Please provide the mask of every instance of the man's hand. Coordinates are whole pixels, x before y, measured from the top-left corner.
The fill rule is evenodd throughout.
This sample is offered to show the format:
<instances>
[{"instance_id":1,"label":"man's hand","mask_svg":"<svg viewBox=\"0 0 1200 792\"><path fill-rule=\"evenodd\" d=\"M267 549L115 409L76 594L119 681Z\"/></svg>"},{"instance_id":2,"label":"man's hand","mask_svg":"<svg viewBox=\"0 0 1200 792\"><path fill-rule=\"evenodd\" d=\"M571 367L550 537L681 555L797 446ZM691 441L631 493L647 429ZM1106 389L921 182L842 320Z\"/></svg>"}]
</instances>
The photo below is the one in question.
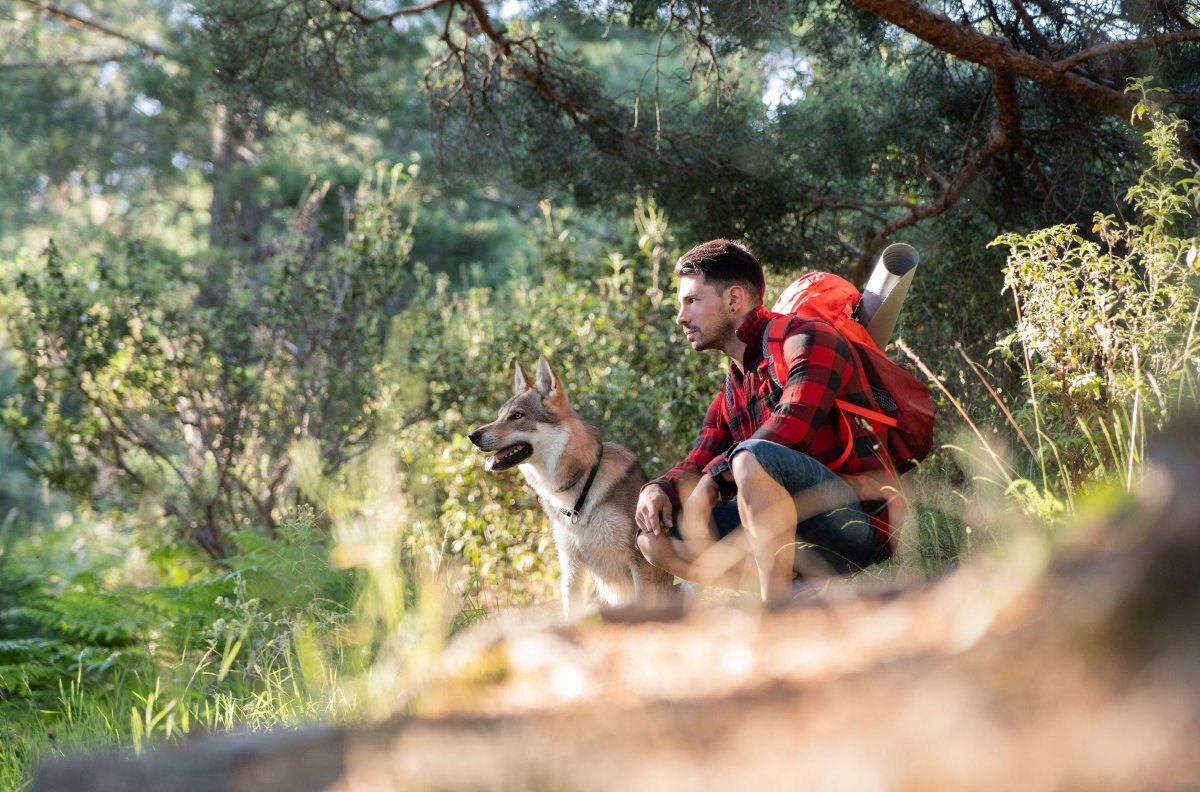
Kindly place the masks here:
<instances>
[{"instance_id":1,"label":"man's hand","mask_svg":"<svg viewBox=\"0 0 1200 792\"><path fill-rule=\"evenodd\" d=\"M673 527L674 517L673 513L674 509L671 500L663 486L655 484L642 489L639 498L635 515L636 524L645 533L657 535L666 531Z\"/></svg>"}]
</instances>

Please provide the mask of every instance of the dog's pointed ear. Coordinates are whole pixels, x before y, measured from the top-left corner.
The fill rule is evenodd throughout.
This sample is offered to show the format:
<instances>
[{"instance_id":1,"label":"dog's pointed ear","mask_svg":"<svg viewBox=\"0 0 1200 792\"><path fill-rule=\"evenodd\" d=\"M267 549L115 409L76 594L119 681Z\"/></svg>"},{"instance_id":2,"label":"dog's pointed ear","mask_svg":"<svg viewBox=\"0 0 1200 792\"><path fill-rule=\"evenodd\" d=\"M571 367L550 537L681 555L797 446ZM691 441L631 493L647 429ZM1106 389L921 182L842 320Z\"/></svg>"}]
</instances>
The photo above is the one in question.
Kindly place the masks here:
<instances>
[{"instance_id":1,"label":"dog's pointed ear","mask_svg":"<svg viewBox=\"0 0 1200 792\"><path fill-rule=\"evenodd\" d=\"M566 397L560 381L544 355L539 357L535 386L544 399L553 402L565 402Z\"/></svg>"},{"instance_id":2,"label":"dog's pointed ear","mask_svg":"<svg viewBox=\"0 0 1200 792\"><path fill-rule=\"evenodd\" d=\"M514 395L519 395L533 387L533 384L519 361L514 361Z\"/></svg>"}]
</instances>

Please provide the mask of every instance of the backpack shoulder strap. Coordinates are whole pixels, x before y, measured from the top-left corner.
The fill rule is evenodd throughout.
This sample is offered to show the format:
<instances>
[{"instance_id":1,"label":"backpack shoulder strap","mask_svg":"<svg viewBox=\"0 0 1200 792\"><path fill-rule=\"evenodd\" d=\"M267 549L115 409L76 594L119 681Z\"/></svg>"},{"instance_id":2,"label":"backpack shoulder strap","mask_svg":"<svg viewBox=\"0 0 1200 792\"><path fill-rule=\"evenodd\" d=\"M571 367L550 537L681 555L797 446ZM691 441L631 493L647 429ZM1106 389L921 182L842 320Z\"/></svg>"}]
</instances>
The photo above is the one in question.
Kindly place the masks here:
<instances>
[{"instance_id":1,"label":"backpack shoulder strap","mask_svg":"<svg viewBox=\"0 0 1200 792\"><path fill-rule=\"evenodd\" d=\"M782 388L787 379L788 371L785 353L786 332L790 322L790 316L782 316L769 321L763 333L762 350L762 357L770 361L769 373L775 385Z\"/></svg>"},{"instance_id":2,"label":"backpack shoulder strap","mask_svg":"<svg viewBox=\"0 0 1200 792\"><path fill-rule=\"evenodd\" d=\"M886 426L890 428L895 428L898 424L898 420L881 412L862 407L841 399L837 399L836 404L844 411L858 415L867 419Z\"/></svg>"},{"instance_id":3,"label":"backpack shoulder strap","mask_svg":"<svg viewBox=\"0 0 1200 792\"><path fill-rule=\"evenodd\" d=\"M733 407L733 397L732 393L733 385L731 375L727 373L723 383L722 389L723 397L721 401L721 415L728 426L731 422Z\"/></svg>"},{"instance_id":4,"label":"backpack shoulder strap","mask_svg":"<svg viewBox=\"0 0 1200 792\"><path fill-rule=\"evenodd\" d=\"M777 387L782 388L788 377L788 368L785 351L786 334L794 315L776 318L770 321L763 334L762 351L763 357L769 360L768 370L770 376ZM854 438L845 409L838 409L837 413L841 423L843 432L846 437L846 444L838 459L829 466L831 470L836 470L842 466L850 456L853 450ZM837 407L842 408L849 403L837 398L835 402Z\"/></svg>"},{"instance_id":5,"label":"backpack shoulder strap","mask_svg":"<svg viewBox=\"0 0 1200 792\"><path fill-rule=\"evenodd\" d=\"M789 315L770 320L763 334L762 355L771 361L768 370L775 385L782 388L788 377L788 369L785 352L786 333L791 324ZM838 469L849 457L853 449L853 436L847 414L854 414L878 425L894 428L898 423L896 419L882 412L857 405L837 397L835 403L840 421L847 439L847 443L839 459L829 467L834 470ZM855 341L844 334L839 327L833 327L854 351ZM857 355L852 355L858 365L862 365Z\"/></svg>"}]
</instances>

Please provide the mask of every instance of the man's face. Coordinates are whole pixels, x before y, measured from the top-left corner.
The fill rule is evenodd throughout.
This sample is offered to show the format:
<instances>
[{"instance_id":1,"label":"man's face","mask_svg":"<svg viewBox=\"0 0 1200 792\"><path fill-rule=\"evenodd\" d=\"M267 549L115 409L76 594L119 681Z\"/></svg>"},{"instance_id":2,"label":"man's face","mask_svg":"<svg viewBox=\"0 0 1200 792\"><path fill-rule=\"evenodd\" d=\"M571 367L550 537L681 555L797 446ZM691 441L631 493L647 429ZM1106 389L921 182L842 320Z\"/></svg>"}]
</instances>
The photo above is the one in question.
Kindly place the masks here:
<instances>
[{"instance_id":1,"label":"man's face","mask_svg":"<svg viewBox=\"0 0 1200 792\"><path fill-rule=\"evenodd\" d=\"M712 286L706 283L703 275L681 276L678 293L679 309L675 320L683 329L686 337L694 350L723 349L727 341L734 336L736 328L727 298L728 292L720 293Z\"/></svg>"}]
</instances>

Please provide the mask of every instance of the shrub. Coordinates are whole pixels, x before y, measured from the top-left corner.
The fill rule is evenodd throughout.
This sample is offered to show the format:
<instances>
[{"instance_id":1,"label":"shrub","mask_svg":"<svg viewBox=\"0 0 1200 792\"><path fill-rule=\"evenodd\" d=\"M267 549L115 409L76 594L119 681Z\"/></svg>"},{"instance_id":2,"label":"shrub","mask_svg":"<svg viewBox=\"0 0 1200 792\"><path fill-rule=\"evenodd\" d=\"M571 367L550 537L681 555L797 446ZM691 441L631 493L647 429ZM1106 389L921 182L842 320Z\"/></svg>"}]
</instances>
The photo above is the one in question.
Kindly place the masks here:
<instances>
[{"instance_id":1,"label":"shrub","mask_svg":"<svg viewBox=\"0 0 1200 792\"><path fill-rule=\"evenodd\" d=\"M1051 454L1069 496L1071 488L1092 475L1126 469L1140 456L1139 442L1146 426L1159 426L1177 411L1198 359L1196 278L1197 220L1200 215L1200 186L1195 165L1180 157L1178 138L1186 126L1146 100L1136 110L1152 124L1145 136L1150 161L1140 180L1127 193L1132 219L1097 214L1088 236L1074 225L1060 225L1023 235L1005 234L992 243L1009 248L1005 288L1011 291L1018 310L1018 324L1000 348L1025 363L1030 398L1026 409L1018 413L1028 436L1036 438L1043 472Z\"/></svg>"},{"instance_id":2,"label":"shrub","mask_svg":"<svg viewBox=\"0 0 1200 792\"><path fill-rule=\"evenodd\" d=\"M147 503L155 503L181 538L199 545L214 559L228 555L230 534L250 530L273 536L291 490L290 444L305 436L321 440L326 470L333 470L371 443L377 415L375 400L388 309L408 280L407 260L414 201L409 174L399 167L379 167L347 204L348 232L342 245L323 246L308 232L325 191L319 189L307 200L275 253L262 262L228 261L207 271L195 271L189 263L165 260L136 244L103 259L74 259L51 246L42 267L23 270L7 285L16 292L5 308L21 390L4 409L4 423L37 470L52 486L76 494L90 504L135 513Z\"/></svg>"}]
</instances>

